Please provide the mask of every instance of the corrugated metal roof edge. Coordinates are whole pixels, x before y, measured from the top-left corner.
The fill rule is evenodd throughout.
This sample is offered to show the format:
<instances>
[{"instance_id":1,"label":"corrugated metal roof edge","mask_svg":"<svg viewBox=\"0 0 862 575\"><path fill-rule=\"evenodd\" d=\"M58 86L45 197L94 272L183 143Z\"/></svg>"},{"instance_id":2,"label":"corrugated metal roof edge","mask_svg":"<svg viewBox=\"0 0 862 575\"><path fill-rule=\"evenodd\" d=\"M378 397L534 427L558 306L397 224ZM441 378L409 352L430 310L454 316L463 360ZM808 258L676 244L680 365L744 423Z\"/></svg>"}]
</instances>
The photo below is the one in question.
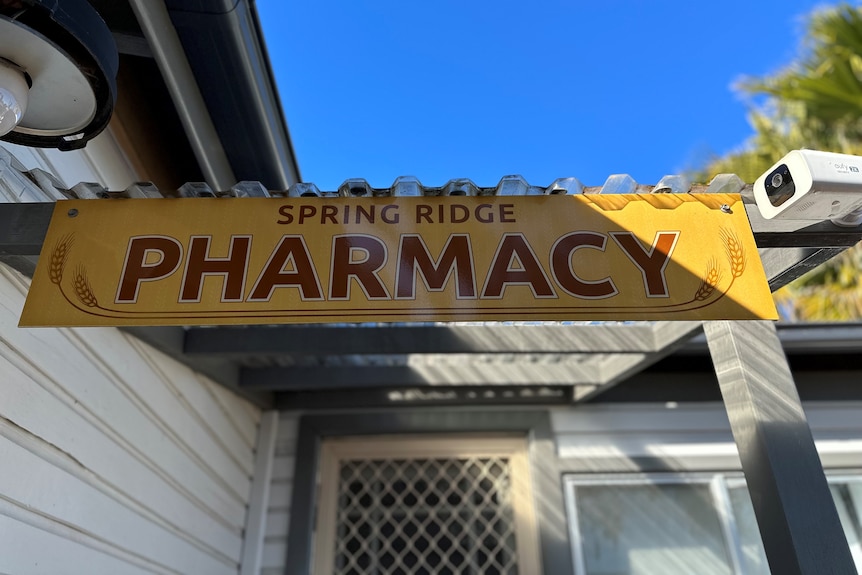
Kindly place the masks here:
<instances>
[{"instance_id":1,"label":"corrugated metal roof edge","mask_svg":"<svg viewBox=\"0 0 862 575\"><path fill-rule=\"evenodd\" d=\"M188 182L175 191L159 190L152 182L135 182L122 191L110 191L99 183L81 182L67 189L54 177L40 169L27 170L10 154L0 147L0 171L6 173L6 190L0 190L0 197L10 202L31 201L54 201L60 199L158 198L163 197L349 197L353 198L372 197L509 196L575 195L582 194L738 193L751 188L734 174L719 174L708 184L691 184L681 176L667 176L655 185L638 184L628 175L611 175L603 186L587 187L574 177L559 178L546 187L530 185L522 176L504 176L495 187L478 187L470 179L453 179L440 187L424 186L417 178L400 176L389 188L374 188L364 179L348 179L333 191L322 191L312 183L299 183L291 185L287 190L268 190L259 182L247 181L239 182L226 191L215 191L205 182ZM9 185L12 178L17 182L15 186ZM669 178L674 178L673 184L668 184Z\"/></svg>"}]
</instances>

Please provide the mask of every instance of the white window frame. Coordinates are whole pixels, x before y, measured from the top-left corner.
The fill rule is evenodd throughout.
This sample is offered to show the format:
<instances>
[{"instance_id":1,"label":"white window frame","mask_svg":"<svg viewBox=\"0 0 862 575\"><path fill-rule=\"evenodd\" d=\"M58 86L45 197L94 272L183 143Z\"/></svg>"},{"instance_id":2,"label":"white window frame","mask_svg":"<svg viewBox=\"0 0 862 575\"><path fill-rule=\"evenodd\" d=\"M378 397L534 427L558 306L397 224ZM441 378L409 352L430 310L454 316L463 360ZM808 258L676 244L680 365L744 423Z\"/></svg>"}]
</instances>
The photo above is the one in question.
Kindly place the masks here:
<instances>
[{"instance_id":1,"label":"white window frame","mask_svg":"<svg viewBox=\"0 0 862 575\"><path fill-rule=\"evenodd\" d=\"M664 472L660 473L574 474L564 474L564 494L574 570L575 575L583 575L587 573L582 545L576 501L576 488L583 486L690 484L708 485L724 536L732 573L736 575L744 575L742 564L742 546L732 509L728 490L745 484L744 476L738 472ZM826 476L829 485L838 484L857 483L862 484L862 471L858 473L844 473ZM854 559L859 562L858 551L854 555ZM862 507L862 500L857 505L854 500L856 508Z\"/></svg>"}]
</instances>

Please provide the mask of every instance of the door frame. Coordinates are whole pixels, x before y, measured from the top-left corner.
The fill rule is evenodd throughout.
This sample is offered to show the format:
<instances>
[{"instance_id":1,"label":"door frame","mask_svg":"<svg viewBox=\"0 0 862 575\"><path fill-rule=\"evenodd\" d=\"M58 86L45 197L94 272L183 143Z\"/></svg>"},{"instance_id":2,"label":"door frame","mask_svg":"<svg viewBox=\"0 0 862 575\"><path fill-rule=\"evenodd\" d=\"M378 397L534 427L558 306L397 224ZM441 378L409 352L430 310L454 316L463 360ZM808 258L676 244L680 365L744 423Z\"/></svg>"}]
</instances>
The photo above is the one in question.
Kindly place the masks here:
<instances>
[{"instance_id":1,"label":"door frame","mask_svg":"<svg viewBox=\"0 0 862 575\"><path fill-rule=\"evenodd\" d=\"M524 410L496 409L492 410L456 409L455 408L376 411L322 415L305 415L300 418L286 563L288 575L308 575L312 568L322 444L326 438L393 435L460 434L519 434L526 439L541 564L546 573L573 575L572 557L563 496L563 480L556 453L549 415L546 409Z\"/></svg>"}]
</instances>

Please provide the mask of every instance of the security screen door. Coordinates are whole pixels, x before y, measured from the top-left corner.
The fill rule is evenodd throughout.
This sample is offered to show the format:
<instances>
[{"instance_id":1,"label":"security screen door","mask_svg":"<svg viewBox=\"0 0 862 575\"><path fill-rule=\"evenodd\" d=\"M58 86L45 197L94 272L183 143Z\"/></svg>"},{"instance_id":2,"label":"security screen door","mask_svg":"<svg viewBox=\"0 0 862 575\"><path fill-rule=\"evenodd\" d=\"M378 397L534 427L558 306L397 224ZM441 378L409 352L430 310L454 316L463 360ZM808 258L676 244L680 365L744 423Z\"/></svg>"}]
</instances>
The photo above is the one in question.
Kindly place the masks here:
<instances>
[{"instance_id":1,"label":"security screen door","mask_svg":"<svg viewBox=\"0 0 862 575\"><path fill-rule=\"evenodd\" d=\"M325 441L321 447L320 490L315 546L314 573L321 575L410 575L414 574L527 575L541 574L526 442L525 438L453 436L428 438L415 436L336 439Z\"/></svg>"}]
</instances>

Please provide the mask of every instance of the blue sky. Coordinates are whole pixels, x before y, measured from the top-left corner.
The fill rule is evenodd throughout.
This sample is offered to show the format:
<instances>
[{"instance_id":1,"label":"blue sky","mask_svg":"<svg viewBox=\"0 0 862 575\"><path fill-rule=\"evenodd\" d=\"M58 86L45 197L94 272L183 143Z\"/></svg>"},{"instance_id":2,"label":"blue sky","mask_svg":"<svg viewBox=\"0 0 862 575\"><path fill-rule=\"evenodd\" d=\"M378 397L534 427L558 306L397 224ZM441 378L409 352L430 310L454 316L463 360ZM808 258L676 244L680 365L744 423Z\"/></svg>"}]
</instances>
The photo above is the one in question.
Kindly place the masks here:
<instances>
[{"instance_id":1,"label":"blue sky","mask_svg":"<svg viewBox=\"0 0 862 575\"><path fill-rule=\"evenodd\" d=\"M662 175L700 166L711 153L724 153L741 145L751 133L746 117L746 104L732 86L743 76L770 73L790 63L799 52L805 15L821 3L801 0L700 2L688 1L595 2L535 0L530 2L317 0L302 2L260 0L256 1L284 109L304 180L314 182L322 189L335 189L346 177L364 177L375 187L388 187L398 175L416 175L425 185L438 186L453 178L468 177L481 186L494 186L502 175L519 173L534 185L549 185L555 178L576 176L586 185L599 185L612 173L629 173L642 183L656 183Z\"/></svg>"}]
</instances>

